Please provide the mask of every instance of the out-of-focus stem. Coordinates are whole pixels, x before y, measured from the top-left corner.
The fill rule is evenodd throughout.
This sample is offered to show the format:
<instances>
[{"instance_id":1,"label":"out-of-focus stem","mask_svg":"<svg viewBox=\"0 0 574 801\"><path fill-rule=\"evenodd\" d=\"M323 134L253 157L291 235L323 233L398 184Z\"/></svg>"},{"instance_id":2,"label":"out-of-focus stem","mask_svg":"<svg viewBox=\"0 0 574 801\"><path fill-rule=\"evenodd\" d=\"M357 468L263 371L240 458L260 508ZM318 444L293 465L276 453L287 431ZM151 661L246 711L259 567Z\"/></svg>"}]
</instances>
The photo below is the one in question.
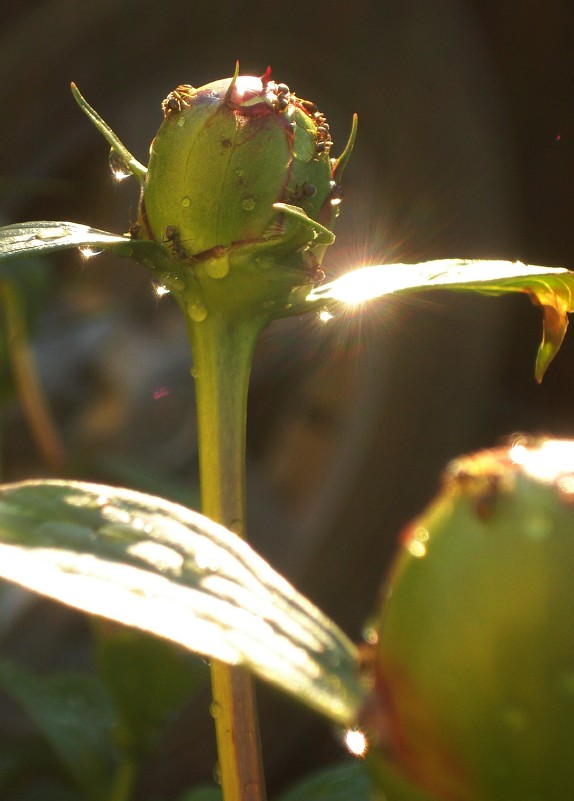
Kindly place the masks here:
<instances>
[{"instance_id":1,"label":"out-of-focus stem","mask_svg":"<svg viewBox=\"0 0 574 801\"><path fill-rule=\"evenodd\" d=\"M66 459L65 450L58 434L41 386L37 371L36 364L30 345L25 323L25 315L21 298L12 282L5 280L0 282L0 295L5 316L8 342L8 351L19 399L38 446L48 466L58 474L64 467Z\"/></svg>"},{"instance_id":2,"label":"out-of-focus stem","mask_svg":"<svg viewBox=\"0 0 574 801\"><path fill-rule=\"evenodd\" d=\"M243 536L245 523L245 441L247 394L253 351L262 324L252 319L234 319L211 312L203 321L189 323L196 392L202 513ZM249 674L241 668L213 662L211 667L213 703L211 709L215 720L221 781L225 801L265 801L265 791L258 724L252 680Z\"/></svg>"},{"instance_id":3,"label":"out-of-focus stem","mask_svg":"<svg viewBox=\"0 0 574 801\"><path fill-rule=\"evenodd\" d=\"M118 768L112 787L110 794L109 801L129 801L132 796L136 775L136 763L126 756Z\"/></svg>"}]
</instances>

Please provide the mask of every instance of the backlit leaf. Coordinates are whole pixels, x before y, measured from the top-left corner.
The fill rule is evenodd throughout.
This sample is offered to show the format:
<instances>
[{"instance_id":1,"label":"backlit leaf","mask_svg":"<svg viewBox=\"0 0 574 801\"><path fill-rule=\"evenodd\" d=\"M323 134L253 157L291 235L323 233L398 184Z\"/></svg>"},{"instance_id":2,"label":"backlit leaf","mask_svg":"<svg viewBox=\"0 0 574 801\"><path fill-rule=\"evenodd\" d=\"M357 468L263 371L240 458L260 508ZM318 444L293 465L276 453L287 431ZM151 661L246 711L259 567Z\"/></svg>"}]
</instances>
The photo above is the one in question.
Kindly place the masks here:
<instances>
[{"instance_id":1,"label":"backlit leaf","mask_svg":"<svg viewBox=\"0 0 574 801\"><path fill-rule=\"evenodd\" d=\"M334 281L313 290L307 297L307 304L357 306L371 300L389 295L435 290L471 291L491 295L519 292L527 294L542 307L544 316L542 341L537 356L535 371L536 379L540 381L562 343L568 324L568 313L574 311L574 272L561 268L542 267L507 261L445 259L417 264L387 264L365 267L350 271Z\"/></svg>"},{"instance_id":2,"label":"backlit leaf","mask_svg":"<svg viewBox=\"0 0 574 801\"><path fill-rule=\"evenodd\" d=\"M231 664L245 664L259 676L292 694L343 725L354 721L365 691L357 675L355 647L335 625L274 571L242 539L199 514L171 502L137 492L77 482L35 481L3 486L0 490L0 576L77 608L173 640L191 650Z\"/></svg>"},{"instance_id":3,"label":"backlit leaf","mask_svg":"<svg viewBox=\"0 0 574 801\"><path fill-rule=\"evenodd\" d=\"M129 237L116 235L76 223L56 221L34 221L5 226L0 228L0 261L24 255L48 253L71 248L114 249L125 247L130 248L131 241Z\"/></svg>"}]
</instances>

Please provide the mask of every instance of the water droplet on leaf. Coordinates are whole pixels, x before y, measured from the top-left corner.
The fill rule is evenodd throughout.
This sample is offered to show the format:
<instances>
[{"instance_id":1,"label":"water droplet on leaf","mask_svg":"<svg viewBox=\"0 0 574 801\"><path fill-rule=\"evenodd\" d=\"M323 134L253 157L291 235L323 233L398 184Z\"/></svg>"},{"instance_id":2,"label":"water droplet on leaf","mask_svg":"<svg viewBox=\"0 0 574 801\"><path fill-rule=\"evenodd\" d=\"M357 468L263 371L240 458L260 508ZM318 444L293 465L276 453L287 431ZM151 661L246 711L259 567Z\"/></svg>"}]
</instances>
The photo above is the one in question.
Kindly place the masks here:
<instances>
[{"instance_id":1,"label":"water droplet on leaf","mask_svg":"<svg viewBox=\"0 0 574 801\"><path fill-rule=\"evenodd\" d=\"M48 229L43 229L38 231L35 238L43 241L47 241L54 240L66 237L72 233L69 230L62 227L55 227Z\"/></svg>"},{"instance_id":2,"label":"water droplet on leaf","mask_svg":"<svg viewBox=\"0 0 574 801\"><path fill-rule=\"evenodd\" d=\"M255 200L251 197L247 197L243 199L241 204L243 209L246 211L250 211L254 210L256 205Z\"/></svg>"},{"instance_id":3,"label":"water droplet on leaf","mask_svg":"<svg viewBox=\"0 0 574 801\"><path fill-rule=\"evenodd\" d=\"M184 197L183 197L181 202L182 206L186 208L190 206L191 202L191 201L190 197L186 196Z\"/></svg>"}]
</instances>

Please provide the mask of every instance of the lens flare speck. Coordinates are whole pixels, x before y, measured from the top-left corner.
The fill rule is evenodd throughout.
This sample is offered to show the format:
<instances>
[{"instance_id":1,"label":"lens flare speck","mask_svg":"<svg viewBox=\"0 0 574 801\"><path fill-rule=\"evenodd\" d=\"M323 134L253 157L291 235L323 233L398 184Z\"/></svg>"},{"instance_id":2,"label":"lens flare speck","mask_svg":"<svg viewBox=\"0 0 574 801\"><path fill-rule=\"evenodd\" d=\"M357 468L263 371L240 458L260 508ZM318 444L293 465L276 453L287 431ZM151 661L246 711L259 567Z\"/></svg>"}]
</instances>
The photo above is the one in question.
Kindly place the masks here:
<instances>
[{"instance_id":1,"label":"lens flare speck","mask_svg":"<svg viewBox=\"0 0 574 801\"><path fill-rule=\"evenodd\" d=\"M352 755L359 757L363 757L366 755L368 748L368 744L366 736L363 732L358 729L348 729L345 733L344 738L344 742L347 749Z\"/></svg>"}]
</instances>

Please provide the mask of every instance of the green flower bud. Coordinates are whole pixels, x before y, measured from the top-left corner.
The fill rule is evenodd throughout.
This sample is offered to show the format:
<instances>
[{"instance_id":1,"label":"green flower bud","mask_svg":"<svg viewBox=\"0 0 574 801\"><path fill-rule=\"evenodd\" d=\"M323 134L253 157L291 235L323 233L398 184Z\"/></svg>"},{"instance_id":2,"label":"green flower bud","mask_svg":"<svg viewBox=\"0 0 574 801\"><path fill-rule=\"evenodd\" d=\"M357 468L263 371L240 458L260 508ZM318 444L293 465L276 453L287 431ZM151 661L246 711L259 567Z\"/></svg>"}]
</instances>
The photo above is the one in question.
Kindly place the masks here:
<instances>
[{"instance_id":1,"label":"green flower bud","mask_svg":"<svg viewBox=\"0 0 574 801\"><path fill-rule=\"evenodd\" d=\"M355 125L348 146L340 159L331 159L332 142L328 122L314 104L297 97L286 85L272 81L269 68L262 78L239 76L211 83L199 89L182 84L163 101L164 120L150 148L150 160L141 195L138 222L133 235L160 243L180 266L188 266L209 296L209 280L223 278L236 270L282 266L295 272L284 285L289 287L319 282L322 277L321 262L325 248L335 239L329 230L337 216L342 195L339 180L354 141ZM255 294L264 297L266 289L255 288Z\"/></svg>"},{"instance_id":2,"label":"green flower bud","mask_svg":"<svg viewBox=\"0 0 574 801\"><path fill-rule=\"evenodd\" d=\"M379 766L392 765L417 789L413 795L389 792L389 801L411 797L458 801L561 801L574 796L574 442L542 440L518 442L509 448L483 452L453 463L439 498L405 532L403 548L390 575L377 628L375 691L366 722L379 735L380 745L386 753Z\"/></svg>"}]
</instances>

